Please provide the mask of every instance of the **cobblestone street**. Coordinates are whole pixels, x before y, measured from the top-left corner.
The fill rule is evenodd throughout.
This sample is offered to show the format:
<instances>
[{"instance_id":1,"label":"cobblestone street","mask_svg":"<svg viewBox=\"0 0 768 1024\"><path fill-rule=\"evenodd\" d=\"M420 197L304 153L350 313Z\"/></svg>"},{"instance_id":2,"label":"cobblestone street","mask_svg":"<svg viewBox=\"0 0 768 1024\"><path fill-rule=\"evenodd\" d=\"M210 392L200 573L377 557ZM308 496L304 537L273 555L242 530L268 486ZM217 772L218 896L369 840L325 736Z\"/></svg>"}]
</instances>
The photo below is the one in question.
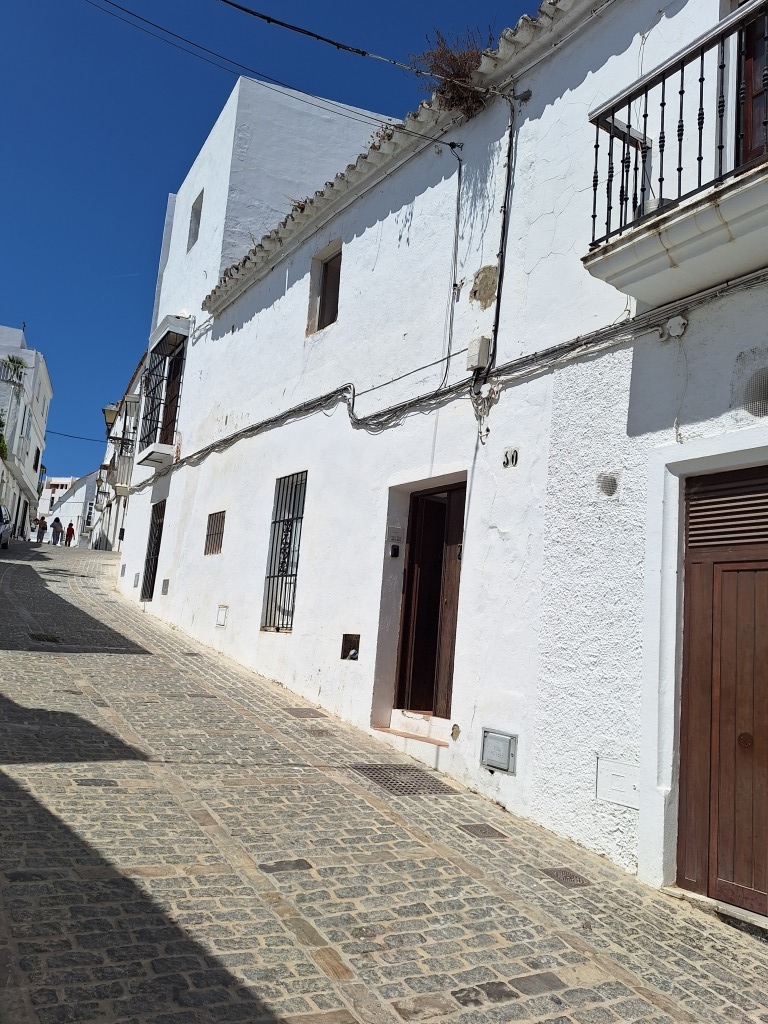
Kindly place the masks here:
<instances>
[{"instance_id":1,"label":"cobblestone street","mask_svg":"<svg viewBox=\"0 0 768 1024\"><path fill-rule=\"evenodd\" d=\"M133 1024L277 1024L383 1024L400 1021L446 1021L467 1024L546 1021L555 1024L768 1022L768 944L689 904L643 886L605 861L514 816L430 772L431 793L413 793L423 777L412 761L161 624L117 596L112 583L119 564L113 554L15 544L0 556L0 878L0 1021L4 1024L64 1024L90 1020ZM546 872L565 867L590 883L569 887Z\"/></svg>"}]
</instances>

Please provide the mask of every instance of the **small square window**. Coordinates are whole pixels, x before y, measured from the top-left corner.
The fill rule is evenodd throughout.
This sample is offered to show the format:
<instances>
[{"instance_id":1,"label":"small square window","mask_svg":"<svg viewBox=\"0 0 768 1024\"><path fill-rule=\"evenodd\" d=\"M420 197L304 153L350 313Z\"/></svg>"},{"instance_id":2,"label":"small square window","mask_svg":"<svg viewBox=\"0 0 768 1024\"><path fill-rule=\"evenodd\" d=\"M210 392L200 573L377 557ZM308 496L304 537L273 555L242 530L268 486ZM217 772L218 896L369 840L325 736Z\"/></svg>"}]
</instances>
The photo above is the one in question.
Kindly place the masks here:
<instances>
[{"instance_id":1,"label":"small square window","mask_svg":"<svg viewBox=\"0 0 768 1024\"><path fill-rule=\"evenodd\" d=\"M204 555L211 555L221 553L222 549L224 527L225 521L225 510L217 513L209 514L205 542Z\"/></svg>"},{"instance_id":2,"label":"small square window","mask_svg":"<svg viewBox=\"0 0 768 1024\"><path fill-rule=\"evenodd\" d=\"M204 193L203 189L194 202L191 208L187 248L189 252L198 239L202 212Z\"/></svg>"}]
</instances>

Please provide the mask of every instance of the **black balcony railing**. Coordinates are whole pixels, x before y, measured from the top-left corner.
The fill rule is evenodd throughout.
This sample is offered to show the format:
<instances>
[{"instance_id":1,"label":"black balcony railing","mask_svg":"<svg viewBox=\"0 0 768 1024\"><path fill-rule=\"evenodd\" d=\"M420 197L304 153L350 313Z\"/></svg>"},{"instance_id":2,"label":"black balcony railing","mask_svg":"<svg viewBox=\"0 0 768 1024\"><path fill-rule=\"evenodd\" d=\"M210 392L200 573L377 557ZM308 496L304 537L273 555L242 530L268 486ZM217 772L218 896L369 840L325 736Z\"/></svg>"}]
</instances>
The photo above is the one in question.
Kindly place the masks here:
<instances>
[{"instance_id":1,"label":"black balcony railing","mask_svg":"<svg viewBox=\"0 0 768 1024\"><path fill-rule=\"evenodd\" d=\"M136 439L136 430L126 430L120 435L110 436L109 440L112 444L118 456L130 456L134 454Z\"/></svg>"},{"instance_id":2,"label":"black balcony railing","mask_svg":"<svg viewBox=\"0 0 768 1024\"><path fill-rule=\"evenodd\" d=\"M651 72L589 117L595 128L595 159L593 181L592 248L636 225L640 219L720 183L764 160L768 151L768 1L751 0L664 65Z\"/></svg>"}]
</instances>

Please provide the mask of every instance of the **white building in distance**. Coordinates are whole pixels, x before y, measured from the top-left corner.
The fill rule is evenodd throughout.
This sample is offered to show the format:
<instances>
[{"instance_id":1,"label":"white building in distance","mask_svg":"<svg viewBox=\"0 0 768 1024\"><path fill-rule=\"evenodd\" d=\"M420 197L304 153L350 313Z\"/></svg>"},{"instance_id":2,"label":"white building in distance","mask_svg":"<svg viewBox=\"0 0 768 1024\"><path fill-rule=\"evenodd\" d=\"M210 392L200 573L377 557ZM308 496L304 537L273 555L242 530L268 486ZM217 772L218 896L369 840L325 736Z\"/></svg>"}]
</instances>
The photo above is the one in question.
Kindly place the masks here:
<instances>
[{"instance_id":1,"label":"white building in distance","mask_svg":"<svg viewBox=\"0 0 768 1024\"><path fill-rule=\"evenodd\" d=\"M504 34L473 77L484 103L473 116L429 102L334 177L251 242L223 242L233 162L218 135L239 138L232 100L179 192L164 251L149 352L121 573L123 591L156 615L525 816L600 852L656 886L674 882L705 899L768 915L768 656L768 349L763 313L768 299L768 144L764 120L765 4L679 0L660 11L656 0L551 0Z\"/></svg>"},{"instance_id":2,"label":"white building in distance","mask_svg":"<svg viewBox=\"0 0 768 1024\"><path fill-rule=\"evenodd\" d=\"M0 432L5 438L7 454L0 462L0 502L9 508L14 524L14 535L26 539L29 535L31 521L37 515L38 489L42 472L42 455L44 450L47 419L53 392L44 356L38 351L28 348L23 329L0 326L0 414L4 425L0 427Z\"/></svg>"}]
</instances>

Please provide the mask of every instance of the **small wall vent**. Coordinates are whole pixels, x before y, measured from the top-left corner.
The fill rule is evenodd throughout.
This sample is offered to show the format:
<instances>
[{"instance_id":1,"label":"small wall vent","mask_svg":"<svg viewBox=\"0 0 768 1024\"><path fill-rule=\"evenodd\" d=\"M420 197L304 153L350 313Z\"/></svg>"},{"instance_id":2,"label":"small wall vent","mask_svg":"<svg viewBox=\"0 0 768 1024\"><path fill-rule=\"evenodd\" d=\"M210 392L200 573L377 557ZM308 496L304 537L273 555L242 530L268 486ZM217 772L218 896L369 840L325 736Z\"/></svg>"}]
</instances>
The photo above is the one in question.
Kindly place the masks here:
<instances>
[{"instance_id":1,"label":"small wall vent","mask_svg":"<svg viewBox=\"0 0 768 1024\"><path fill-rule=\"evenodd\" d=\"M169 579L163 579L161 587L161 596L167 596L169 591Z\"/></svg>"},{"instance_id":2,"label":"small wall vent","mask_svg":"<svg viewBox=\"0 0 768 1024\"><path fill-rule=\"evenodd\" d=\"M618 497L620 485L620 477L618 473L610 472L600 473L597 478L597 485L598 497L602 499L610 499Z\"/></svg>"},{"instance_id":3,"label":"small wall vent","mask_svg":"<svg viewBox=\"0 0 768 1024\"><path fill-rule=\"evenodd\" d=\"M764 367L752 374L745 384L743 399L743 408L753 416L761 418L768 415L768 368Z\"/></svg>"},{"instance_id":4,"label":"small wall vent","mask_svg":"<svg viewBox=\"0 0 768 1024\"><path fill-rule=\"evenodd\" d=\"M228 611L228 606L224 605L219 605L217 610L216 623L216 627L224 627L227 625Z\"/></svg>"},{"instance_id":5,"label":"small wall vent","mask_svg":"<svg viewBox=\"0 0 768 1024\"><path fill-rule=\"evenodd\" d=\"M121 578L125 576L126 570L126 563L122 564L120 574Z\"/></svg>"},{"instance_id":6,"label":"small wall vent","mask_svg":"<svg viewBox=\"0 0 768 1024\"><path fill-rule=\"evenodd\" d=\"M133 587L138 589L140 577L140 573L136 573L134 577L134 580Z\"/></svg>"}]
</instances>

